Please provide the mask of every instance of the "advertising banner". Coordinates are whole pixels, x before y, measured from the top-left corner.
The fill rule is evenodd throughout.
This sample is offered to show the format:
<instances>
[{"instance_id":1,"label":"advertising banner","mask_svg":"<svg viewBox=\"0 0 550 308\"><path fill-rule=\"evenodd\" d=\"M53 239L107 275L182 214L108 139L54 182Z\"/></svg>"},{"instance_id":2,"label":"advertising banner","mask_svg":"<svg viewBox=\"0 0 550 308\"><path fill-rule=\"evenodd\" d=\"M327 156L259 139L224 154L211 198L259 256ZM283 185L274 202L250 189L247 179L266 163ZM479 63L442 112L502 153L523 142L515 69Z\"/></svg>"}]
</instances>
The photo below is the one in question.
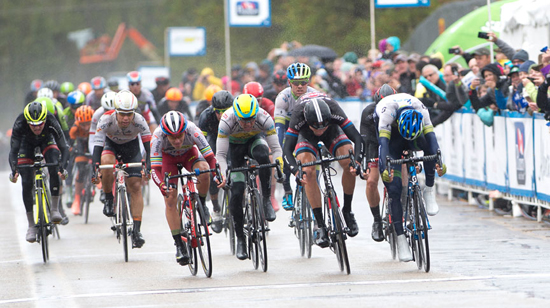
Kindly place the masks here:
<instances>
[{"instance_id":1,"label":"advertising banner","mask_svg":"<svg viewBox=\"0 0 550 308\"><path fill-rule=\"evenodd\" d=\"M202 56L206 54L206 31L204 27L170 27L167 31L167 40L168 56Z\"/></svg>"},{"instance_id":2,"label":"advertising banner","mask_svg":"<svg viewBox=\"0 0 550 308\"><path fill-rule=\"evenodd\" d=\"M538 199L550 202L550 127L545 124L549 123L543 118L543 114L535 114L534 125L533 132L534 130L534 148L535 170L535 180L537 195Z\"/></svg>"},{"instance_id":3,"label":"advertising banner","mask_svg":"<svg viewBox=\"0 0 550 308\"><path fill-rule=\"evenodd\" d=\"M507 112L508 119L507 124L507 144L508 166L510 194L532 197L535 197L534 176L534 164L533 141L533 120L531 116L527 116L514 112Z\"/></svg>"},{"instance_id":4,"label":"advertising banner","mask_svg":"<svg viewBox=\"0 0 550 308\"><path fill-rule=\"evenodd\" d=\"M465 183L470 185L485 186L485 151L483 123L479 119L477 115L473 113L468 113L464 112L462 118L462 134L464 141L464 169Z\"/></svg>"},{"instance_id":5,"label":"advertising banner","mask_svg":"<svg viewBox=\"0 0 550 308\"><path fill-rule=\"evenodd\" d=\"M375 7L378 8L385 8L406 7L413 7L430 6L430 0L375 0Z\"/></svg>"},{"instance_id":6,"label":"advertising banner","mask_svg":"<svg viewBox=\"0 0 550 308\"><path fill-rule=\"evenodd\" d=\"M250 1L236 0L226 0L228 3L228 22L230 27L271 27L271 0L254 0Z\"/></svg>"},{"instance_id":7,"label":"advertising banner","mask_svg":"<svg viewBox=\"0 0 550 308\"><path fill-rule=\"evenodd\" d=\"M489 127L485 126L486 172L486 176L487 188L492 190L495 189L504 192L508 192L507 183L507 165L506 142L507 144L506 135L506 117L502 116L495 116L493 126Z\"/></svg>"},{"instance_id":8,"label":"advertising banner","mask_svg":"<svg viewBox=\"0 0 550 308\"><path fill-rule=\"evenodd\" d=\"M444 176L450 180L462 183L464 180L464 164L463 153L464 147L463 138L461 135L462 118L463 114L456 111L448 120L444 122L445 127L444 132L445 136L443 144L442 146L441 144L444 163L447 165L447 174Z\"/></svg>"}]
</instances>

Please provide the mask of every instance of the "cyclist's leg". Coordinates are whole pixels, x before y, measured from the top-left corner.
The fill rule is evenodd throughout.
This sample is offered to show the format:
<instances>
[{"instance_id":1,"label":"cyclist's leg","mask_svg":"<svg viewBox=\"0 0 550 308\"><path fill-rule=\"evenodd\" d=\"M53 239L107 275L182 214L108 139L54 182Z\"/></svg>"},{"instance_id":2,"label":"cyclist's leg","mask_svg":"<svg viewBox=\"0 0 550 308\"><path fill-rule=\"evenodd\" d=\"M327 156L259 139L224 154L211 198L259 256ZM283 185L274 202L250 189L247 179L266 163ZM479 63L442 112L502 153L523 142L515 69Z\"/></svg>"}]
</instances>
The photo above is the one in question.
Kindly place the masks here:
<instances>
[{"instance_id":1,"label":"cyclist's leg","mask_svg":"<svg viewBox=\"0 0 550 308\"><path fill-rule=\"evenodd\" d=\"M234 224L237 241L236 253L235 254L238 259L243 260L248 258L246 242L244 235L243 210L243 196L245 188L245 180L244 173L231 173L231 197L229 201L229 206L230 212L233 217ZM229 152L231 152L231 163L233 168L241 167L245 165L244 157L248 151L248 145L236 144L231 144L230 142Z\"/></svg>"},{"instance_id":2,"label":"cyclist's leg","mask_svg":"<svg viewBox=\"0 0 550 308\"><path fill-rule=\"evenodd\" d=\"M61 222L62 216L59 211L60 191L60 186L61 182L58 173L58 166L52 166L48 167L49 173L50 184L51 202L51 218L52 222L57 223ZM58 163L60 155L59 149L53 140L52 140L42 149L45 160L48 163Z\"/></svg>"},{"instance_id":3,"label":"cyclist's leg","mask_svg":"<svg viewBox=\"0 0 550 308\"><path fill-rule=\"evenodd\" d=\"M77 173L74 177L75 189L75 194L73 203L71 207L72 211L74 215L79 215L81 212L80 203L82 196L82 191L85 185L84 181L86 178L88 160L85 156L80 156L75 158L75 163L77 167Z\"/></svg>"},{"instance_id":4,"label":"cyclist's leg","mask_svg":"<svg viewBox=\"0 0 550 308\"><path fill-rule=\"evenodd\" d=\"M380 174L377 161L368 163L369 174L366 185L366 196L374 220L372 228L371 236L374 240L379 242L384 240L384 237L382 227L382 220L380 212L380 196L378 188L378 185ZM366 149L364 154L365 154L367 158L378 158L378 143L376 139L377 138L365 140Z\"/></svg>"},{"instance_id":5,"label":"cyclist's leg","mask_svg":"<svg viewBox=\"0 0 550 308\"><path fill-rule=\"evenodd\" d=\"M133 168L127 168L124 170L128 173L128 177L126 181L126 186L130 195L130 208L133 220L132 243L132 248L141 248L145 241L142 236L141 231L142 214L144 205L141 187L142 185L142 167L135 167ZM138 138L121 145L117 145L116 153L120 153L123 162L141 162L142 157L138 147L140 143Z\"/></svg>"},{"instance_id":6,"label":"cyclist's leg","mask_svg":"<svg viewBox=\"0 0 550 308\"><path fill-rule=\"evenodd\" d=\"M26 240L32 243L36 241L37 229L35 225L34 217L33 212L33 188L34 182L33 173L32 169L18 169L21 178L22 188L22 192L23 202L25 207L28 224L28 229L26 235ZM20 150L19 156L17 164L22 165L33 164L33 149L29 149L31 148L22 146Z\"/></svg>"},{"instance_id":7,"label":"cyclist's leg","mask_svg":"<svg viewBox=\"0 0 550 308\"><path fill-rule=\"evenodd\" d=\"M216 185L211 185L210 181L211 173L202 173L197 178L197 183L196 187L198 192L201 203L205 212L207 222L210 224L211 220L210 213L206 204L206 197L209 190L209 186L214 186ZM205 170L209 169L209 165L199 152L197 148L193 146L192 150L188 151L185 155L187 157L195 157L192 160L186 159L187 163L183 167L188 170L193 170L197 168L200 170Z\"/></svg>"},{"instance_id":8,"label":"cyclist's leg","mask_svg":"<svg viewBox=\"0 0 550 308\"><path fill-rule=\"evenodd\" d=\"M276 215L271 203L271 183L272 169L262 169L258 171L262 190L262 194L265 216L266 220L270 221L274 221L276 219ZM260 164L270 164L269 155L269 148L265 139L258 137L250 146L250 153L253 158Z\"/></svg>"}]
</instances>

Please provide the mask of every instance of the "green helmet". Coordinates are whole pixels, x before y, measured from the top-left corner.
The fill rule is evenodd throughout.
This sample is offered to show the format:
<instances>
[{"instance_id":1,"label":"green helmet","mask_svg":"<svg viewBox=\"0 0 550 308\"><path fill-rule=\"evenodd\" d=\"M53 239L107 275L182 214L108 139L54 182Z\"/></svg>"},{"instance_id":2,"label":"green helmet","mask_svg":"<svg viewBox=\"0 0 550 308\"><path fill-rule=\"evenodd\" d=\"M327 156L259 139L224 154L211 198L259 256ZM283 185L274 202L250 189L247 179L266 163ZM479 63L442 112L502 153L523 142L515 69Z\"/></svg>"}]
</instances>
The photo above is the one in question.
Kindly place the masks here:
<instances>
[{"instance_id":1,"label":"green helmet","mask_svg":"<svg viewBox=\"0 0 550 308\"><path fill-rule=\"evenodd\" d=\"M24 111L24 115L28 123L34 125L39 125L43 123L46 119L48 111L45 102L36 100L30 103L25 107Z\"/></svg>"},{"instance_id":2,"label":"green helmet","mask_svg":"<svg viewBox=\"0 0 550 308\"><path fill-rule=\"evenodd\" d=\"M55 113L56 109L55 104L50 98L45 97L41 97L34 100L37 102L44 102L46 105L47 110L51 113L55 115Z\"/></svg>"},{"instance_id":3,"label":"green helmet","mask_svg":"<svg viewBox=\"0 0 550 308\"><path fill-rule=\"evenodd\" d=\"M60 87L60 92L66 95L67 94L75 90L75 87L73 83L69 82L63 82Z\"/></svg>"}]
</instances>

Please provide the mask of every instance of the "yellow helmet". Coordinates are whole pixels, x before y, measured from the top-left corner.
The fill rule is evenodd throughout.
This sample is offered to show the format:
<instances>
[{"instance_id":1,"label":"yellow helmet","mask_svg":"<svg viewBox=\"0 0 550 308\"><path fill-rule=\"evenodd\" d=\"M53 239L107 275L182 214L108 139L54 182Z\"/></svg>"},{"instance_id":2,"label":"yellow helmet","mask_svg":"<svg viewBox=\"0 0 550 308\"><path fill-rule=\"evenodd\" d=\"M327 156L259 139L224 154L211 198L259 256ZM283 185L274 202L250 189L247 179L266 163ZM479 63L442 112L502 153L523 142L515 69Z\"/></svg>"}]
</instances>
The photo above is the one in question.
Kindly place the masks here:
<instances>
[{"instance_id":1,"label":"yellow helmet","mask_svg":"<svg viewBox=\"0 0 550 308\"><path fill-rule=\"evenodd\" d=\"M27 105L24 110L24 115L28 123L32 125L39 125L43 123L46 119L47 114L48 112L46 104L44 101L35 100Z\"/></svg>"},{"instance_id":2,"label":"yellow helmet","mask_svg":"<svg viewBox=\"0 0 550 308\"><path fill-rule=\"evenodd\" d=\"M257 114L259 108L257 99L253 96L249 94L241 94L234 99L233 104L233 108L236 115L240 118L246 119L249 118L255 118Z\"/></svg>"}]
</instances>

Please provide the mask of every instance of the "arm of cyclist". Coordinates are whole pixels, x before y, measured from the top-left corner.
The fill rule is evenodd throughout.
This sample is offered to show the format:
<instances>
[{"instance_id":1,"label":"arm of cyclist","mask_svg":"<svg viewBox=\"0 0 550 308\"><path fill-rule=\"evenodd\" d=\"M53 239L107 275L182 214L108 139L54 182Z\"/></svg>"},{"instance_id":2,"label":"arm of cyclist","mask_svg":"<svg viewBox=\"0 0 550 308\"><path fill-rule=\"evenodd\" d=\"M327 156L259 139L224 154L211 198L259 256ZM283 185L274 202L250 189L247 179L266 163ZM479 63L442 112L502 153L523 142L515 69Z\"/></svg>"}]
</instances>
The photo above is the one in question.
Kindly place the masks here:
<instances>
[{"instance_id":1,"label":"arm of cyclist","mask_svg":"<svg viewBox=\"0 0 550 308\"><path fill-rule=\"evenodd\" d=\"M296 175L298 171L298 168L294 154L294 150L298 139L298 132L289 127L285 135L285 142L283 146L284 159L286 163L289 167L292 174Z\"/></svg>"},{"instance_id":2,"label":"arm of cyclist","mask_svg":"<svg viewBox=\"0 0 550 308\"><path fill-rule=\"evenodd\" d=\"M209 169L215 169L217 161L213 151L210 145L205 137L199 127L193 125L194 132L192 132L193 140L194 144L196 145L200 152L207 162L209 166Z\"/></svg>"},{"instance_id":3,"label":"arm of cyclist","mask_svg":"<svg viewBox=\"0 0 550 308\"><path fill-rule=\"evenodd\" d=\"M226 131L229 131L229 127L224 121L220 121L217 140L216 145L216 157L218 161L222 174L223 182L217 186L221 188L225 186L226 180L225 175L227 171L227 155L229 147L229 142L228 135L225 134Z\"/></svg>"},{"instance_id":4,"label":"arm of cyclist","mask_svg":"<svg viewBox=\"0 0 550 308\"><path fill-rule=\"evenodd\" d=\"M61 126L58 121L52 121L52 125L54 133L54 138L58 148L61 154L61 160L59 161L61 169L57 172L63 181L67 177L67 173L66 169L69 162L69 148L64 134Z\"/></svg>"},{"instance_id":5,"label":"arm of cyclist","mask_svg":"<svg viewBox=\"0 0 550 308\"><path fill-rule=\"evenodd\" d=\"M360 159L361 153L363 153L365 145L361 136L353 124L349 125L345 128L343 130L346 135L354 144L354 155L355 165L350 167L350 171L353 175L357 175L359 170L358 170L354 167L355 166L359 166Z\"/></svg>"},{"instance_id":6,"label":"arm of cyclist","mask_svg":"<svg viewBox=\"0 0 550 308\"><path fill-rule=\"evenodd\" d=\"M438 153L439 147L432 123L429 114L428 110L424 105L421 110L423 117L423 133L426 139L430 153ZM440 177L446 173L447 169L446 165L441 161L441 166L438 164L436 164L436 171Z\"/></svg>"},{"instance_id":7,"label":"arm of cyclist","mask_svg":"<svg viewBox=\"0 0 550 308\"><path fill-rule=\"evenodd\" d=\"M278 93L280 94L276 97L275 104L274 117L275 125L279 143L283 147L283 141L285 137L285 134L288 128L288 103L285 99L283 93Z\"/></svg>"}]
</instances>

